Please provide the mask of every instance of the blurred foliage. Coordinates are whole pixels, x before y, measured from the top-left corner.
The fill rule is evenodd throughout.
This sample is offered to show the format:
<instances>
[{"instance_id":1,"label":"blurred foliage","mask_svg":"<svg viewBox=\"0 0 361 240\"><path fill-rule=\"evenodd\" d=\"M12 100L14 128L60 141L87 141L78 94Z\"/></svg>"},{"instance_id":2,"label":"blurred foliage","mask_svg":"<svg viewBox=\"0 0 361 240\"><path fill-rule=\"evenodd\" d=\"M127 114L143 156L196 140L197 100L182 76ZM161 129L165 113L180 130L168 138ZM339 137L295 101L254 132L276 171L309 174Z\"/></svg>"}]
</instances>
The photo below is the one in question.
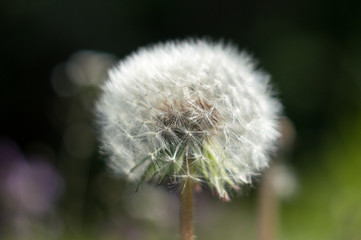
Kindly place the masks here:
<instances>
[{"instance_id":1,"label":"blurred foliage","mask_svg":"<svg viewBox=\"0 0 361 240\"><path fill-rule=\"evenodd\" d=\"M353 119L348 118L340 120L335 128L335 132L326 136L323 144L320 148L320 153L316 155L309 154L301 157L315 162L314 167L303 170L301 177L304 176L301 180L302 190L294 201L285 204L283 209L284 233L284 239L325 239L359 239L361 232L359 227L361 224L361 207L359 203L361 199L360 185L361 159L360 145L361 141L361 119L359 115Z\"/></svg>"},{"instance_id":2,"label":"blurred foliage","mask_svg":"<svg viewBox=\"0 0 361 240\"><path fill-rule=\"evenodd\" d=\"M291 168L298 186L292 196L279 199L278 234L278 239L351 239L359 239L361 220L361 152L359 148L361 137L361 1L230 1L200 0L196 1L136 0L77 1L63 0L2 0L0 4L0 27L2 35L0 70L1 81L0 96L1 117L0 134L0 239L176 239L178 232L178 203L176 186L144 186L135 194L135 188L108 172L98 151L95 126L93 120L93 105L107 70L119 59L141 46L168 39L201 36L229 41L253 53L260 62L260 66L270 73L285 107L285 113L295 125L297 136L293 149L280 160ZM206 190L196 195L196 233L199 239L257 239L258 193L260 179L256 179L252 187L235 196L231 203L224 204L215 198ZM42 202L47 208L35 207L26 203L31 201Z\"/></svg>"}]
</instances>

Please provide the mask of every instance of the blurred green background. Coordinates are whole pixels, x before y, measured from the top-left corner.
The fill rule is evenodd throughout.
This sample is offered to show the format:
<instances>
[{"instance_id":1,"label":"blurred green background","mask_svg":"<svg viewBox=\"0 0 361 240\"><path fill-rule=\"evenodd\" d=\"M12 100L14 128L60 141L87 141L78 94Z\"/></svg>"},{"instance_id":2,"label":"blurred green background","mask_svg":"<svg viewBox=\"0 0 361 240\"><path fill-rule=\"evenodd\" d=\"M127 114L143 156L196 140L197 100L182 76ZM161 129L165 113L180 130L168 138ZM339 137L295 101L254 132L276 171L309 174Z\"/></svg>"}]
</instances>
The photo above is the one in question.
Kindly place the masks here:
<instances>
[{"instance_id":1,"label":"blurred green background","mask_svg":"<svg viewBox=\"0 0 361 240\"><path fill-rule=\"evenodd\" d=\"M361 238L361 1L313 1L309 0L285 1L229 1L203 0L199 1L139 0L72 1L68 0L1 0L0 5L1 52L0 65L0 104L1 108L0 141L0 239L107 239L178 239L178 200L176 187L143 185L136 194L135 188L108 172L101 156L98 152L93 120L93 104L99 92L98 87L106 76L106 71L120 59L141 46L169 39L205 36L215 40L223 39L251 52L259 61L259 65L272 75L273 82L285 107L285 113L292 122L297 133L295 139L275 161L280 170L273 175L274 188L272 224L276 237L267 239L301 240L357 240ZM205 190L196 194L196 239L259 239L260 198L267 202L260 191L263 179L257 178L252 186L235 195L230 203L222 203Z\"/></svg>"}]
</instances>

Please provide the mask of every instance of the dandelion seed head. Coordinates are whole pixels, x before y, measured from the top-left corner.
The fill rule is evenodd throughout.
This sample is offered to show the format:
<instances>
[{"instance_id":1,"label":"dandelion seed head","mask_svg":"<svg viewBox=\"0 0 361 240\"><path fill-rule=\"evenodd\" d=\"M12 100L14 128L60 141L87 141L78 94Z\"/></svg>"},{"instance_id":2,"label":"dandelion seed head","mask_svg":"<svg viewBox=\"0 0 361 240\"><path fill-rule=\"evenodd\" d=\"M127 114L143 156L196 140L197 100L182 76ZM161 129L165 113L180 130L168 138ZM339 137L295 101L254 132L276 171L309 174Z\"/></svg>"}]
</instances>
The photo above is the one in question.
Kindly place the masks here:
<instances>
[{"instance_id":1,"label":"dandelion seed head","mask_svg":"<svg viewBox=\"0 0 361 240\"><path fill-rule=\"evenodd\" d=\"M140 181L148 179L167 179L177 183L182 177L191 177L207 185L218 193L221 198L228 199L228 188L239 189L240 185L250 182L252 177L268 165L269 155L274 148L279 135L277 124L280 111L280 104L273 94L269 84L269 76L256 68L254 61L248 54L238 51L235 47L218 43L212 43L202 40L186 40L188 41L170 42L140 49L123 60L114 68L109 71L109 77L102 89L102 94L96 106L97 120L100 129L103 149L109 156L108 164L115 172L125 176L131 180Z\"/></svg>"}]
</instances>

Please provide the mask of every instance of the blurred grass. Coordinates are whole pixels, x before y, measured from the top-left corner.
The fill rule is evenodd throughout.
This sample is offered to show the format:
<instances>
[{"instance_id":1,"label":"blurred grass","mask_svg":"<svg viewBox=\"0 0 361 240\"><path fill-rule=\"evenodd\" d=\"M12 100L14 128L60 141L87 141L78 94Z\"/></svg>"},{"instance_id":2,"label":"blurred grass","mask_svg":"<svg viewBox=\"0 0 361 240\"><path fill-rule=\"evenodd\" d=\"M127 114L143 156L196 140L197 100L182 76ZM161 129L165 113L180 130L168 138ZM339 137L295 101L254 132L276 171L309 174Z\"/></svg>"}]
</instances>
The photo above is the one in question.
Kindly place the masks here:
<instances>
[{"instance_id":1,"label":"blurred grass","mask_svg":"<svg viewBox=\"0 0 361 240\"><path fill-rule=\"evenodd\" d=\"M361 199L361 153L360 149L361 137L361 119L359 114L357 118L350 118L340 119L334 132L328 135L319 150L319 154L315 154L304 156L309 161L313 161L314 165L309 165L309 169L304 169L301 173L301 191L298 196L294 201L284 204L283 208L282 227L283 239L336 239L334 240L348 239L357 240L361 234L361 207L360 203Z\"/></svg>"}]
</instances>

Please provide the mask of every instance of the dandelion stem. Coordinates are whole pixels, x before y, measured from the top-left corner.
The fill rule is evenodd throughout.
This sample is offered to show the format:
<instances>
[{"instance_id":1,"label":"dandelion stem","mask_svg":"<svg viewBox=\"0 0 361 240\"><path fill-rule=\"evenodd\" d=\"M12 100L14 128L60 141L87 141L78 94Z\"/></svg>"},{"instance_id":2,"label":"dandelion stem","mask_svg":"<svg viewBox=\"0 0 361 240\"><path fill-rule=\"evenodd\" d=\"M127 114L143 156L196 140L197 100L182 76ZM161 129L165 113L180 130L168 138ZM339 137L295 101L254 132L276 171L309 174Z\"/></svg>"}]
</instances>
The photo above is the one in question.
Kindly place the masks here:
<instances>
[{"instance_id":1,"label":"dandelion stem","mask_svg":"<svg viewBox=\"0 0 361 240\"><path fill-rule=\"evenodd\" d=\"M193 232L193 180L190 178L185 178L182 182L181 188L182 190L180 194L180 230L181 240L192 240L194 239Z\"/></svg>"},{"instance_id":2,"label":"dandelion stem","mask_svg":"<svg viewBox=\"0 0 361 240\"><path fill-rule=\"evenodd\" d=\"M185 161L183 165L184 169L188 176L182 179L181 185L180 200L180 230L181 240L194 240L193 227L193 184L193 179L189 176L192 172L192 165L193 159L189 158L188 147L186 145Z\"/></svg>"}]
</instances>

